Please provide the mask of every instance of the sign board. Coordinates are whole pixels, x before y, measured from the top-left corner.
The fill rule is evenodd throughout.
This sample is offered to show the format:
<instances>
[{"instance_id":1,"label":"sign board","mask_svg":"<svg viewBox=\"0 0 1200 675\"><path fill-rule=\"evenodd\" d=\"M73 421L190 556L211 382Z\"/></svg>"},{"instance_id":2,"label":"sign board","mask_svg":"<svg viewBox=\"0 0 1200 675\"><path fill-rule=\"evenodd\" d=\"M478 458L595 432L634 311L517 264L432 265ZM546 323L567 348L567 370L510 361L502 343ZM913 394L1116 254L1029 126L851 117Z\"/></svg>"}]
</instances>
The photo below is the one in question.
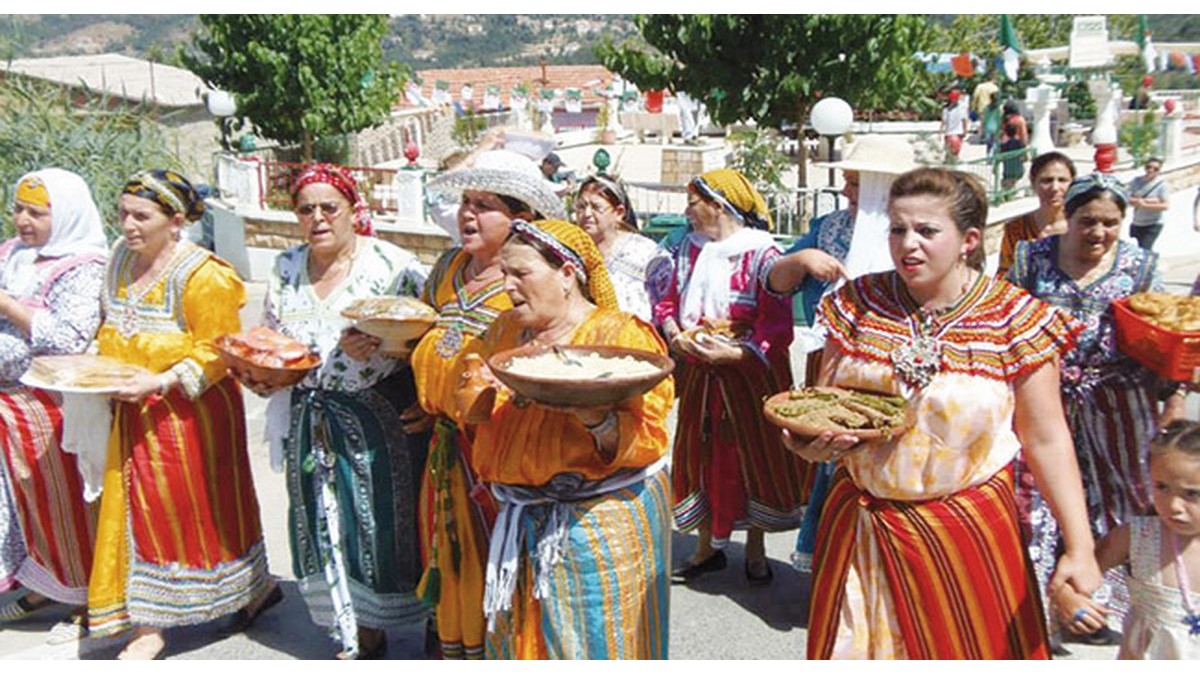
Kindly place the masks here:
<instances>
[{"instance_id":1,"label":"sign board","mask_svg":"<svg viewBox=\"0 0 1200 675\"><path fill-rule=\"evenodd\" d=\"M1069 48L1069 60L1068 67L1073 68L1092 68L1110 66L1112 62L1112 55L1109 47L1107 26L1105 16L1078 16L1073 18L1073 25Z\"/></svg>"}]
</instances>

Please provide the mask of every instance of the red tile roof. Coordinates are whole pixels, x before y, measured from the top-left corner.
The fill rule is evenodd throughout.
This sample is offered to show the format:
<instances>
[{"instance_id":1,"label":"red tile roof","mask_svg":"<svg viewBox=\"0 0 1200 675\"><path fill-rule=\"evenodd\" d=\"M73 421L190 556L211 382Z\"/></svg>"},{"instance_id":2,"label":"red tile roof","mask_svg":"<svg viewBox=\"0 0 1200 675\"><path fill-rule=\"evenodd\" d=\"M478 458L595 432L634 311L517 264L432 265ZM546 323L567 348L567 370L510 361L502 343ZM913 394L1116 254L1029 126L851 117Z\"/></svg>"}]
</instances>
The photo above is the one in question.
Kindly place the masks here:
<instances>
[{"instance_id":1,"label":"red tile roof","mask_svg":"<svg viewBox=\"0 0 1200 675\"><path fill-rule=\"evenodd\" d=\"M472 99L477 107L481 105L487 86L500 86L500 98L503 105L508 106L510 93L514 87L523 84L527 87L529 100L536 100L540 89L551 88L562 90L573 87L582 90L584 106L596 106L602 99L594 94L594 89L607 87L614 76L601 65L545 65L546 83L542 81L543 73L542 66L536 66L496 67L454 69L433 69L417 71L420 82L421 94L428 99L432 99L436 81L442 80L450 84L449 92L452 100L458 102L463 85L471 84L473 88ZM401 107L410 107L406 101L401 101Z\"/></svg>"}]
</instances>

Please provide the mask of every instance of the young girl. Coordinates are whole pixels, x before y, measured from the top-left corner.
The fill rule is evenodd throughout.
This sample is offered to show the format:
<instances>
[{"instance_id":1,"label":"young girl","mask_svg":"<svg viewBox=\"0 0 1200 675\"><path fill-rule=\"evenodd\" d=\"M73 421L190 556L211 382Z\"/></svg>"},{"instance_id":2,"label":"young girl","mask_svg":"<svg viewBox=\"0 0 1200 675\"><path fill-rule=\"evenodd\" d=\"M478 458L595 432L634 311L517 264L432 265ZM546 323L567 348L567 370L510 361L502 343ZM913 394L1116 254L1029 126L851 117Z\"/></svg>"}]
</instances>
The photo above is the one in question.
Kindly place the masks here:
<instances>
[{"instance_id":1,"label":"young girl","mask_svg":"<svg viewBox=\"0 0 1200 675\"><path fill-rule=\"evenodd\" d=\"M1126 562L1131 609L1123 628L1124 638L1118 657L1124 659L1200 659L1200 593L1193 589L1200 589L1200 423L1180 420L1163 429L1151 444L1150 465L1152 497L1158 517L1136 517L1110 531L1097 545L1097 560L1104 570ZM1068 584L1057 594L1056 602L1063 623L1076 633L1093 632L1104 626L1105 610L1086 596L1077 593Z\"/></svg>"}]
</instances>

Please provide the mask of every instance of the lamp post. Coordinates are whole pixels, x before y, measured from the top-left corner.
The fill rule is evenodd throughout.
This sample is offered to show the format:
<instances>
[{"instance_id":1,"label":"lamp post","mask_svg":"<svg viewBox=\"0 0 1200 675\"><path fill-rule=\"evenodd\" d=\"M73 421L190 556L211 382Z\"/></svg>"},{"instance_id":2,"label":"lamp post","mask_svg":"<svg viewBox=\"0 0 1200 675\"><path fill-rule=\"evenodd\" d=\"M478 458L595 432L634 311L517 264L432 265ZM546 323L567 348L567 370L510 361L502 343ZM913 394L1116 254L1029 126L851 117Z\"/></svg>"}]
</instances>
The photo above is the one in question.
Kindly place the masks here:
<instances>
[{"instance_id":1,"label":"lamp post","mask_svg":"<svg viewBox=\"0 0 1200 675\"><path fill-rule=\"evenodd\" d=\"M835 150L836 138L846 133L850 128L853 122L853 110L847 102L837 97L827 97L818 101L812 108L810 114L810 123L815 131L820 135L826 138L829 149L829 162L837 161ZM828 182L831 188L834 184L834 170L831 165L829 169Z\"/></svg>"},{"instance_id":2,"label":"lamp post","mask_svg":"<svg viewBox=\"0 0 1200 675\"><path fill-rule=\"evenodd\" d=\"M222 146L228 152L231 148L229 138L231 132L232 116L238 111L233 94L219 90L210 90L202 96L209 113L221 120L222 140Z\"/></svg>"}]
</instances>

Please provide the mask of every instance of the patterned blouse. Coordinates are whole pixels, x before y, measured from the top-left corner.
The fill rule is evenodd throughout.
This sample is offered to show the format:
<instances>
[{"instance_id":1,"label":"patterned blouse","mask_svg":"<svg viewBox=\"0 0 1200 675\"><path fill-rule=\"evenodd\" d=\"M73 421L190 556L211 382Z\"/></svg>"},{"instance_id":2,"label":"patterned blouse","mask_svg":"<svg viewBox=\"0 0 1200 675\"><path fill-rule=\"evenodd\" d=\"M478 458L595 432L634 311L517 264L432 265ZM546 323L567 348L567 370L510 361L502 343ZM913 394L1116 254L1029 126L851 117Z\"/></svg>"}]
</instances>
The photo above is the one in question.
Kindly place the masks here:
<instances>
[{"instance_id":1,"label":"patterned blouse","mask_svg":"<svg viewBox=\"0 0 1200 675\"><path fill-rule=\"evenodd\" d=\"M647 322L653 322L653 307L666 291L672 271L669 251L660 248L653 240L639 234L630 234L621 238L606 259L605 264L618 298L618 303L621 310L635 315Z\"/></svg>"},{"instance_id":2,"label":"patterned blouse","mask_svg":"<svg viewBox=\"0 0 1200 675\"><path fill-rule=\"evenodd\" d=\"M734 272L730 279L731 296L729 306L729 317L708 317L713 318L726 318L732 322L750 327L750 336L741 343L756 352L764 364L770 362L767 355L772 352L785 354L794 337L792 305L789 296L768 291L767 276L772 264L781 254L780 248L773 246L745 252L734 262ZM682 290L690 281L702 246L689 237L683 241L675 257L676 273L671 277L667 292L655 307L655 325L660 325L669 317L678 320L682 303Z\"/></svg>"},{"instance_id":3,"label":"patterned blouse","mask_svg":"<svg viewBox=\"0 0 1200 675\"><path fill-rule=\"evenodd\" d=\"M398 360L376 353L364 361L356 361L344 353L338 345L342 332L354 322L340 315L354 300L374 296L399 295L420 296L428 272L415 255L385 241L372 238L359 238L358 252L347 277L323 299L317 297L308 275L308 244L285 250L276 259L265 299L265 321L268 326L308 345L318 353L322 361L320 367L311 371L298 387L353 392L372 387L400 367Z\"/></svg>"},{"instance_id":4,"label":"patterned blouse","mask_svg":"<svg viewBox=\"0 0 1200 675\"><path fill-rule=\"evenodd\" d=\"M1054 360L1073 347L1080 327L1064 314L1006 282L981 274L964 299L952 310L938 319L934 334L941 343L942 368L925 387L905 392L913 428L895 439L866 444L842 460L857 485L878 498L912 501L941 497L983 483L1012 460L1020 446L1012 426L1015 404L1014 381ZM859 277L822 301L820 317L841 354L832 385L891 394L902 394L901 382L896 378L891 354L912 339L918 307L893 271Z\"/></svg>"},{"instance_id":5,"label":"patterned blouse","mask_svg":"<svg viewBox=\"0 0 1200 675\"><path fill-rule=\"evenodd\" d=\"M1112 301L1145 290L1162 291L1164 287L1157 266L1158 254L1142 249L1132 241L1119 241L1112 267L1100 278L1082 288L1058 267L1059 235L1039 240L1020 243L1008 279L1026 289L1034 296L1063 309L1084 323L1084 330L1079 339L1079 347L1066 357L1063 364L1064 374L1069 374L1073 368L1089 368L1106 366L1130 360L1117 349L1114 318L1110 306Z\"/></svg>"},{"instance_id":6,"label":"patterned blouse","mask_svg":"<svg viewBox=\"0 0 1200 675\"><path fill-rule=\"evenodd\" d=\"M83 352L96 333L101 317L101 297L104 281L104 260L96 256L64 260L50 259L34 264L30 270L35 276L34 283L25 285L33 291L15 299L35 309L28 336L9 320L0 317L0 387L11 386L25 372L34 356ZM7 256L15 247L5 246L0 257L0 270Z\"/></svg>"}]
</instances>

